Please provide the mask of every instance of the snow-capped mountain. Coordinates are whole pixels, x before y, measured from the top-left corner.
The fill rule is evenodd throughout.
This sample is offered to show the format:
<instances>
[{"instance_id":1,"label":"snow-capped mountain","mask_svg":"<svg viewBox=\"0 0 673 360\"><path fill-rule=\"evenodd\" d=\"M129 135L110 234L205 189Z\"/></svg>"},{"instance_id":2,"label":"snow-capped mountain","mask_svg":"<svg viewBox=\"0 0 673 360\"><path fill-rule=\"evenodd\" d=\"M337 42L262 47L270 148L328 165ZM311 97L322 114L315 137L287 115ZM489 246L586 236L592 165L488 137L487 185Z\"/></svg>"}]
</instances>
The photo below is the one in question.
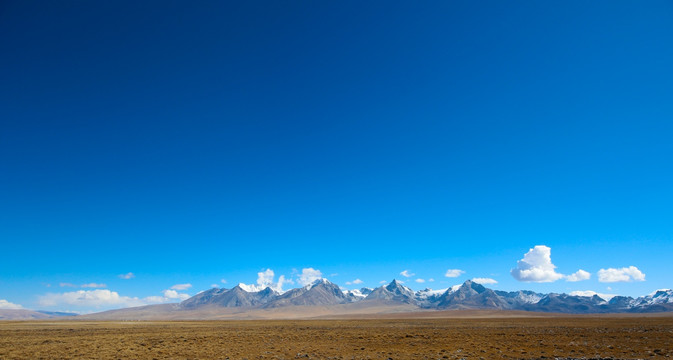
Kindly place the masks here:
<instances>
[{"instance_id":1,"label":"snow-capped mountain","mask_svg":"<svg viewBox=\"0 0 673 360\"><path fill-rule=\"evenodd\" d=\"M214 288L200 293L182 302L180 308L189 310L206 307L276 308L286 306L327 306L360 302L364 305L381 303L414 305L419 308L448 310L455 309L490 309L572 313L650 312L673 311L673 290L667 289L658 290L648 295L634 299L630 297L617 296L605 299L590 291L579 295L557 294L542 294L524 290L509 292L489 289L482 285L469 280L449 288L438 290L426 289L415 292L396 280L375 289L344 290L326 279L320 279L303 287L290 290L281 294L268 287L259 291L239 285L231 289L222 289Z\"/></svg>"},{"instance_id":2,"label":"snow-capped mountain","mask_svg":"<svg viewBox=\"0 0 673 360\"><path fill-rule=\"evenodd\" d=\"M277 297L263 306L265 307L278 307L292 305L314 306L319 305L333 305L346 303L350 300L337 285L325 279L319 279L301 288L292 289Z\"/></svg>"},{"instance_id":3,"label":"snow-capped mountain","mask_svg":"<svg viewBox=\"0 0 673 360\"><path fill-rule=\"evenodd\" d=\"M363 300L383 300L396 302L413 304L416 303L415 294L411 289L403 285L397 280L393 280L390 284L375 289Z\"/></svg>"}]
</instances>

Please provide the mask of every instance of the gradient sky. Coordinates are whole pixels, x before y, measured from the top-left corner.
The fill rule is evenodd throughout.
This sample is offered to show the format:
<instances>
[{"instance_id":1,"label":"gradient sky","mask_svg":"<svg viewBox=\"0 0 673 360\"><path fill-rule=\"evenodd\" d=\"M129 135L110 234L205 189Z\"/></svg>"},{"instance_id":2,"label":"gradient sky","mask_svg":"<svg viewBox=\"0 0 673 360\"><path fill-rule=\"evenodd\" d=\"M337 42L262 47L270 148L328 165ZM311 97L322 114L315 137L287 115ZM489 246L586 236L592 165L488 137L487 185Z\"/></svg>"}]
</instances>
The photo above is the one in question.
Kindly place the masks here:
<instances>
[{"instance_id":1,"label":"gradient sky","mask_svg":"<svg viewBox=\"0 0 673 360\"><path fill-rule=\"evenodd\" d=\"M673 4L669 1L610 1L450 1L404 2L393 1L283 2L70 1L54 2L2 1L0 7L0 300L32 309L91 311L146 302L172 301L211 287L257 282L257 273L269 269L291 281L284 288L300 286L302 269L313 268L344 288L373 287L397 277L414 289L443 288L474 278L496 279L495 289L569 292L582 290L636 296L672 286L673 217ZM551 248L551 282L525 282L510 273L536 244ZM112 299L79 304L69 292ZM571 275L582 268L591 279L573 282L553 274ZM546 272L544 256L532 267ZM445 277L448 269L463 270L457 277ZM633 265L645 278L623 271Z\"/></svg>"}]
</instances>

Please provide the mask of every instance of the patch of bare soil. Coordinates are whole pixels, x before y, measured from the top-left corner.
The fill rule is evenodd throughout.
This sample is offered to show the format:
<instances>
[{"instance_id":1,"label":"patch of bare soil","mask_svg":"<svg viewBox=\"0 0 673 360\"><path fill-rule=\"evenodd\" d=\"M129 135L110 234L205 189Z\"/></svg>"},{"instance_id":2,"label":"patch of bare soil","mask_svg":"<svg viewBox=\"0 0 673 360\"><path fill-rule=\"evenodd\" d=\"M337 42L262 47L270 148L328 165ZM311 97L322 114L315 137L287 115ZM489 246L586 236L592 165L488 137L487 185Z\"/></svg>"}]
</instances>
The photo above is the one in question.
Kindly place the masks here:
<instances>
[{"instance_id":1,"label":"patch of bare soil","mask_svg":"<svg viewBox=\"0 0 673 360\"><path fill-rule=\"evenodd\" d=\"M394 359L499 359L581 358L650 359L673 357L673 317L608 318L604 317L542 318L446 319L342 320L152 322L0 322L0 359L52 359L56 358L115 359Z\"/></svg>"}]
</instances>

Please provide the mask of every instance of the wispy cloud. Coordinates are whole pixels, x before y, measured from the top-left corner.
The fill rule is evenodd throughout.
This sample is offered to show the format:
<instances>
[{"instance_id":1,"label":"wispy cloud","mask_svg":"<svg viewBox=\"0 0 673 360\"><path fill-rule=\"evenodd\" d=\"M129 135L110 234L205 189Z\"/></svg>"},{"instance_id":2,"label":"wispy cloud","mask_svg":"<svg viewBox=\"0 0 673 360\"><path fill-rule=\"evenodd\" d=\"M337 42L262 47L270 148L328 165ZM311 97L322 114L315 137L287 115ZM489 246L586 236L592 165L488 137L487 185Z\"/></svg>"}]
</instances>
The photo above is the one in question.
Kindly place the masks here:
<instances>
[{"instance_id":1,"label":"wispy cloud","mask_svg":"<svg viewBox=\"0 0 673 360\"><path fill-rule=\"evenodd\" d=\"M172 288L169 289L175 290L179 290L181 291L190 289L192 286L192 284L188 283L184 283L186 284L176 284L170 287Z\"/></svg>"},{"instance_id":2,"label":"wispy cloud","mask_svg":"<svg viewBox=\"0 0 673 360\"><path fill-rule=\"evenodd\" d=\"M415 278L415 282L420 283L425 283L426 281L426 280L421 278L417 278L416 280Z\"/></svg>"},{"instance_id":3,"label":"wispy cloud","mask_svg":"<svg viewBox=\"0 0 673 360\"><path fill-rule=\"evenodd\" d=\"M416 274L412 273L408 270L402 270L404 271L400 272L400 275L405 276L403 277L409 278L415 275Z\"/></svg>"},{"instance_id":4,"label":"wispy cloud","mask_svg":"<svg viewBox=\"0 0 673 360\"><path fill-rule=\"evenodd\" d=\"M474 278L470 280L474 281L473 282L484 285L493 284L497 284L498 282L497 280L490 278Z\"/></svg>"},{"instance_id":5,"label":"wispy cloud","mask_svg":"<svg viewBox=\"0 0 673 360\"><path fill-rule=\"evenodd\" d=\"M622 282L645 281L645 274L638 269L638 268L634 266L630 266L617 269L617 268L600 269L598 272L598 280L603 283Z\"/></svg>"},{"instance_id":6,"label":"wispy cloud","mask_svg":"<svg viewBox=\"0 0 673 360\"><path fill-rule=\"evenodd\" d=\"M102 283L97 283L91 282L93 283L82 284L81 287L84 288L106 288L107 286L106 284Z\"/></svg>"},{"instance_id":7,"label":"wispy cloud","mask_svg":"<svg viewBox=\"0 0 673 360\"><path fill-rule=\"evenodd\" d=\"M445 277L451 278L455 278L460 276L465 273L465 271L458 269L448 269L445 274Z\"/></svg>"},{"instance_id":8,"label":"wispy cloud","mask_svg":"<svg viewBox=\"0 0 673 360\"><path fill-rule=\"evenodd\" d=\"M362 284L363 282L360 278L356 279L352 281L348 281L347 280L346 285L353 285Z\"/></svg>"},{"instance_id":9,"label":"wispy cloud","mask_svg":"<svg viewBox=\"0 0 673 360\"><path fill-rule=\"evenodd\" d=\"M59 286L62 287L77 287L77 285L70 283L64 282L59 283Z\"/></svg>"},{"instance_id":10,"label":"wispy cloud","mask_svg":"<svg viewBox=\"0 0 673 360\"><path fill-rule=\"evenodd\" d=\"M127 280L130 279L135 278L135 277L134 273L130 272L123 274L118 275L119 278Z\"/></svg>"}]
</instances>

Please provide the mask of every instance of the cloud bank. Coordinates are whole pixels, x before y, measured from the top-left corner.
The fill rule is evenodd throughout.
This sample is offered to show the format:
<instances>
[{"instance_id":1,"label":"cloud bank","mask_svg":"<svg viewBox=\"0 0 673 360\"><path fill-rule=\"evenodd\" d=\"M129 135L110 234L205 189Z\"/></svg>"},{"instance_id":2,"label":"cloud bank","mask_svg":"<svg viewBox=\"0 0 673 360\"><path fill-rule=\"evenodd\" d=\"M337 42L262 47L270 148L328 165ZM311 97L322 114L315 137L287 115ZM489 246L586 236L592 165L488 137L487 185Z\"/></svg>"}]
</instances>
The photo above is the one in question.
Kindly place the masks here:
<instances>
[{"instance_id":1,"label":"cloud bank","mask_svg":"<svg viewBox=\"0 0 673 360\"><path fill-rule=\"evenodd\" d=\"M49 307L66 305L73 306L93 308L110 307L128 307L139 306L171 302L178 300L183 300L189 298L188 294L178 292L174 290L163 290L163 296L150 296L143 298L124 296L120 295L118 292L107 289L97 289L95 290L82 290L60 293L48 293L38 298L38 304L42 306Z\"/></svg>"}]
</instances>

